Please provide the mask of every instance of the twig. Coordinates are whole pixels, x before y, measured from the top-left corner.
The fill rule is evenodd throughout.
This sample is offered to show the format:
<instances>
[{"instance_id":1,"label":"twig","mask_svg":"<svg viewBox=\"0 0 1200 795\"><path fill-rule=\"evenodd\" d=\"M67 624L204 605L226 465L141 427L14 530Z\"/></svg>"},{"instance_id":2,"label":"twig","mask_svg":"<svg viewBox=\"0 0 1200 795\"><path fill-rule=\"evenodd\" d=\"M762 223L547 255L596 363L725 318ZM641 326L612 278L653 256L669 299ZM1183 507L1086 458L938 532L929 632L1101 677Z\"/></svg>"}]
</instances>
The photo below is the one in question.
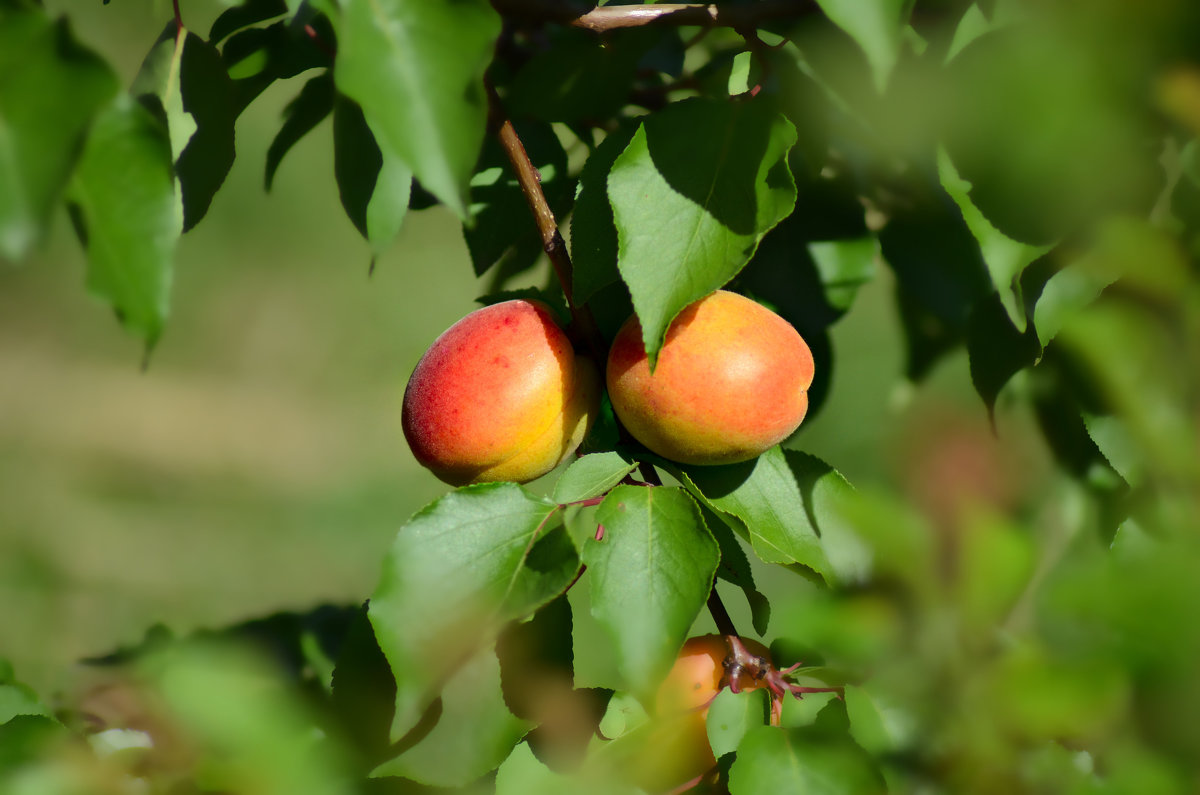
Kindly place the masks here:
<instances>
[{"instance_id":1,"label":"twig","mask_svg":"<svg viewBox=\"0 0 1200 795\"><path fill-rule=\"evenodd\" d=\"M489 84L489 109L499 142L515 172L518 183L526 200L542 239L543 249L547 255L561 287L576 328L598 363L605 362L605 345L589 309L575 302L572 285L573 273L571 260L556 220L542 190L540 174L530 159L515 129L503 112L498 96Z\"/></svg>"},{"instance_id":2,"label":"twig","mask_svg":"<svg viewBox=\"0 0 1200 795\"><path fill-rule=\"evenodd\" d=\"M618 29L656 24L676 26L727 27L741 28L752 27L771 20L794 18L818 10L815 0L772 0L746 5L727 5L683 3L650 5L616 5L593 8L581 14L578 7L555 0L493 0L493 6L503 15L511 18L558 22L600 33Z\"/></svg>"}]
</instances>

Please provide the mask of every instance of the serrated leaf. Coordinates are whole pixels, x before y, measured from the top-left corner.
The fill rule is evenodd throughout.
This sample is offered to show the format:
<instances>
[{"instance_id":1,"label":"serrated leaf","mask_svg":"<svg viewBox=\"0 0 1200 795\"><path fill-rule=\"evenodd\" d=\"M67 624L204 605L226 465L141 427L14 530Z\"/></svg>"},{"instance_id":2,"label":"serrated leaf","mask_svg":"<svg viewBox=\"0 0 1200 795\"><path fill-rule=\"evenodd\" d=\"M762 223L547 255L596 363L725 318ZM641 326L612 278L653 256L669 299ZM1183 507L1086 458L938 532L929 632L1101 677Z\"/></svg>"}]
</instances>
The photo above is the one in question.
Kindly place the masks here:
<instances>
[{"instance_id":1,"label":"serrated leaf","mask_svg":"<svg viewBox=\"0 0 1200 795\"><path fill-rule=\"evenodd\" d=\"M432 728L415 743L405 748L401 754L375 768L370 777L400 776L424 784L441 787L464 786L500 765L532 725L511 715L505 704L501 689L500 665L493 650L486 649L479 652L450 678L440 699L441 709Z\"/></svg>"},{"instance_id":2,"label":"serrated leaf","mask_svg":"<svg viewBox=\"0 0 1200 795\"><path fill-rule=\"evenodd\" d=\"M912 5L909 0L833 0L817 0L817 3L828 18L853 38L863 51L871 66L876 90L882 94L899 56L901 35Z\"/></svg>"},{"instance_id":3,"label":"serrated leaf","mask_svg":"<svg viewBox=\"0 0 1200 795\"><path fill-rule=\"evenodd\" d=\"M504 622L529 613L558 595L576 575L579 563L573 546L560 526L548 524L559 506L509 482L467 487L448 494L420 511L401 529L385 561L383 577L370 602L369 615L380 646L387 657L397 681L396 711L392 728L393 738L411 729L434 698L436 690L457 665L481 645L487 645Z\"/></svg>"},{"instance_id":4,"label":"serrated leaf","mask_svg":"<svg viewBox=\"0 0 1200 795\"><path fill-rule=\"evenodd\" d=\"M188 33L180 62L180 88L184 110L194 118L196 128L175 164L181 188L184 213L184 231L189 230L203 218L235 159L234 125L240 109L236 102L235 90L218 51L194 33Z\"/></svg>"},{"instance_id":5,"label":"serrated leaf","mask_svg":"<svg viewBox=\"0 0 1200 795\"><path fill-rule=\"evenodd\" d=\"M554 488L554 501L563 504L589 499L602 495L615 486L627 475L637 467L637 464L618 452L605 452L582 456L571 463L559 478Z\"/></svg>"},{"instance_id":6,"label":"serrated leaf","mask_svg":"<svg viewBox=\"0 0 1200 795\"><path fill-rule=\"evenodd\" d=\"M25 258L39 241L77 162L89 124L119 90L117 76L102 59L76 41L66 21L51 22L41 10L25 9L1 12L0 21L0 258L16 261Z\"/></svg>"},{"instance_id":7,"label":"serrated leaf","mask_svg":"<svg viewBox=\"0 0 1200 795\"><path fill-rule=\"evenodd\" d=\"M485 0L347 0L343 9L335 74L338 89L359 103L382 148L409 166L422 185L465 220L469 217L468 185L483 141L487 111L483 77L500 30L500 17Z\"/></svg>"},{"instance_id":8,"label":"serrated leaf","mask_svg":"<svg viewBox=\"0 0 1200 795\"><path fill-rule=\"evenodd\" d=\"M610 171L607 186L618 235L618 267L641 323L645 347L653 365L670 321L689 304L725 285L750 259L763 235L792 211L797 194L785 157L797 139L794 126L765 103L691 99L675 103L646 118Z\"/></svg>"},{"instance_id":9,"label":"serrated leaf","mask_svg":"<svg viewBox=\"0 0 1200 795\"><path fill-rule=\"evenodd\" d=\"M18 682L8 682L0 685L0 724L6 723L19 716L39 716L48 718L52 717L52 713L38 698L32 688Z\"/></svg>"},{"instance_id":10,"label":"serrated leaf","mask_svg":"<svg viewBox=\"0 0 1200 795\"><path fill-rule=\"evenodd\" d=\"M174 251L182 228L168 133L147 109L123 94L96 120L69 191L75 224L88 255L87 289L111 303L124 325L145 339L148 350L157 342L167 315Z\"/></svg>"},{"instance_id":11,"label":"serrated leaf","mask_svg":"<svg viewBox=\"0 0 1200 795\"><path fill-rule=\"evenodd\" d=\"M723 688L709 705L706 719L708 737L713 754L718 758L736 750L748 731L767 724L770 718L770 702L767 689L761 688L734 693L730 688Z\"/></svg>"},{"instance_id":12,"label":"serrated leaf","mask_svg":"<svg viewBox=\"0 0 1200 795\"><path fill-rule=\"evenodd\" d=\"M941 148L938 153L938 171L942 186L959 207L968 226L978 243L982 256L1003 306L1015 328L1022 333L1026 327L1025 306L1019 280L1021 272L1030 264L1052 249L1053 245L1036 246L1014 240L1001 232L980 212L970 197L971 184L960 176L945 150Z\"/></svg>"},{"instance_id":13,"label":"serrated leaf","mask_svg":"<svg viewBox=\"0 0 1200 795\"><path fill-rule=\"evenodd\" d=\"M589 156L579 177L579 187L571 217L572 288L575 300L581 303L587 302L598 290L618 280L620 276L617 266L618 242L612 207L608 199L607 180L616 158L625 150L637 128L626 124L609 134Z\"/></svg>"},{"instance_id":14,"label":"serrated leaf","mask_svg":"<svg viewBox=\"0 0 1200 795\"><path fill-rule=\"evenodd\" d=\"M738 749L738 755L730 770L729 787L731 795L757 795L768 792L792 792L816 795L882 795L888 789L867 753L848 739L831 739L805 729L787 729L767 726L748 732Z\"/></svg>"},{"instance_id":15,"label":"serrated leaf","mask_svg":"<svg viewBox=\"0 0 1200 795\"><path fill-rule=\"evenodd\" d=\"M1144 465L1138 445L1121 419L1113 416L1084 413L1083 420L1089 436L1115 471L1129 484L1133 486L1139 485L1143 479Z\"/></svg>"},{"instance_id":16,"label":"serrated leaf","mask_svg":"<svg viewBox=\"0 0 1200 795\"><path fill-rule=\"evenodd\" d=\"M543 252L542 239L511 165L498 141L494 137L486 142L475 173L470 180L472 226L464 226L463 232L476 274L480 275L498 263L506 274L518 273L531 267ZM528 156L538 171L540 184L548 204L556 217L568 211L572 191L567 169L567 155L549 124L522 124L515 127Z\"/></svg>"},{"instance_id":17,"label":"serrated leaf","mask_svg":"<svg viewBox=\"0 0 1200 795\"><path fill-rule=\"evenodd\" d=\"M764 562L788 564L799 563L812 569L827 579L832 577L831 566L822 547L817 516L809 514L805 501L805 496L790 463L794 460L799 467L807 467L802 454L774 447L751 461L733 465L684 467L682 471L699 496L715 510L734 517L747 534L754 550ZM836 472L829 470L833 478L840 479Z\"/></svg>"},{"instance_id":18,"label":"serrated leaf","mask_svg":"<svg viewBox=\"0 0 1200 795\"><path fill-rule=\"evenodd\" d=\"M395 238L406 215L412 186L412 173L400 159L382 151L360 108L340 95L334 102L334 130L335 174L343 207L359 232L370 244L374 255L379 256Z\"/></svg>"},{"instance_id":19,"label":"serrated leaf","mask_svg":"<svg viewBox=\"0 0 1200 795\"><path fill-rule=\"evenodd\" d=\"M267 150L264 182L265 190L270 191L276 171L288 151L333 111L335 95L331 73L325 72L307 82L296 97L284 109L284 122Z\"/></svg>"},{"instance_id":20,"label":"serrated leaf","mask_svg":"<svg viewBox=\"0 0 1200 795\"><path fill-rule=\"evenodd\" d=\"M693 622L708 597L719 560L719 547L705 526L696 503L681 488L619 486L613 489L597 511L597 519L605 528L604 540L587 542L582 553L591 579L592 612L613 638L619 670L632 691L640 697L648 697L671 666Z\"/></svg>"}]
</instances>

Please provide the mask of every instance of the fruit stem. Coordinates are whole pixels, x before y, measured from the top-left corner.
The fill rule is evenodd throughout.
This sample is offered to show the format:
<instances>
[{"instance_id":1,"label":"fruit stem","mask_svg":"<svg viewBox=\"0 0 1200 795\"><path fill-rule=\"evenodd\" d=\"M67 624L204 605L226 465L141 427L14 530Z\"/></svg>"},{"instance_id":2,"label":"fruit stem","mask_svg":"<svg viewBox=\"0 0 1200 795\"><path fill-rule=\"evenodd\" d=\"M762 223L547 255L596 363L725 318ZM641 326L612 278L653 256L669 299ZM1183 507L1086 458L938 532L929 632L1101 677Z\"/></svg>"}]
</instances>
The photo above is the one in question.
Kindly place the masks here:
<instances>
[{"instance_id":1,"label":"fruit stem","mask_svg":"<svg viewBox=\"0 0 1200 795\"><path fill-rule=\"evenodd\" d=\"M573 292L573 269L570 257L553 213L542 189L540 172L532 162L515 128L504 113L496 90L488 82L489 112L498 140L512 167L540 234L544 250L561 287L576 328L597 363L606 361L606 347L589 309L576 303Z\"/></svg>"}]
</instances>

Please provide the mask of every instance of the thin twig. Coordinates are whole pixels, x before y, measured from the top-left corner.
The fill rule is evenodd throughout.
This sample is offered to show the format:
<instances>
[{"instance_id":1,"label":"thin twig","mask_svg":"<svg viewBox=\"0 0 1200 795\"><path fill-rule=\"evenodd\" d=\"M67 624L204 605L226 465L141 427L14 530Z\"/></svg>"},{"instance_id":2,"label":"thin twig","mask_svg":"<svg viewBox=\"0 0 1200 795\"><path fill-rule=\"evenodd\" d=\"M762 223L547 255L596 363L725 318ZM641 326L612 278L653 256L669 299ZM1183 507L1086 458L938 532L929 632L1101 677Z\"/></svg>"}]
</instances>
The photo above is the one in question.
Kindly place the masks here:
<instances>
[{"instance_id":1,"label":"thin twig","mask_svg":"<svg viewBox=\"0 0 1200 795\"><path fill-rule=\"evenodd\" d=\"M556 22L586 29L599 33L619 29L655 24L676 26L729 27L739 28L752 27L773 20L795 18L819 10L814 0L765 0L756 4L740 5L696 4L618 5L596 7L581 13L577 5L563 3L559 0L493 0L493 5L501 14L510 18Z\"/></svg>"},{"instance_id":2,"label":"thin twig","mask_svg":"<svg viewBox=\"0 0 1200 795\"><path fill-rule=\"evenodd\" d=\"M605 345L589 309L575 301L572 286L573 274L571 260L556 220L542 189L540 173L531 161L517 132L503 112L499 98L489 85L490 111L500 144L514 170L519 185L530 209L542 240L543 247L562 289L577 331L598 363L603 363L606 358Z\"/></svg>"}]
</instances>

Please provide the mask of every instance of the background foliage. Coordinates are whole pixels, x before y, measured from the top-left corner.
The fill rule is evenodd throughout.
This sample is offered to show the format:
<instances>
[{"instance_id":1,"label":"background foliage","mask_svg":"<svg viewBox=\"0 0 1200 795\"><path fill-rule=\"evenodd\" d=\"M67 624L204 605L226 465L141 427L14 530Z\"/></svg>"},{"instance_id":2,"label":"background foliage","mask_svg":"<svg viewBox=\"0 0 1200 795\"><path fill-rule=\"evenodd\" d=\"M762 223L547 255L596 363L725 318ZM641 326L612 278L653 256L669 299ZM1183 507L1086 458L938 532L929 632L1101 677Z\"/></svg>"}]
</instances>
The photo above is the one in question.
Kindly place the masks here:
<instances>
[{"instance_id":1,"label":"background foliage","mask_svg":"<svg viewBox=\"0 0 1200 795\"><path fill-rule=\"evenodd\" d=\"M731 2L719 14L609 30L605 9L527 2L246 2L238 4L63 4L0 0L0 260L0 301L2 568L4 667L0 672L0 780L10 792L230 791L234 792L627 791L638 754L667 752L640 720L684 636L712 630L701 609L714 577L740 631L768 640L780 666L802 661L797 683L842 689L784 701L781 725L766 725L759 696L724 694L708 729L728 791L1189 792L1197 780L1195 583L1200 431L1195 138L1200 126L1193 3ZM601 425L573 466L533 484L472 486L447 495L409 460L397 428L399 391L415 357L475 296L528 287L566 309L496 126L510 117L569 241L572 297L594 317L600 348L635 306L652 355L677 310L725 283L776 308L808 339L819 364L811 415L795 438L746 465L683 468L651 457ZM668 486L618 485L639 461L663 474ZM143 347L141 355L115 332L104 304Z\"/></svg>"}]
</instances>

